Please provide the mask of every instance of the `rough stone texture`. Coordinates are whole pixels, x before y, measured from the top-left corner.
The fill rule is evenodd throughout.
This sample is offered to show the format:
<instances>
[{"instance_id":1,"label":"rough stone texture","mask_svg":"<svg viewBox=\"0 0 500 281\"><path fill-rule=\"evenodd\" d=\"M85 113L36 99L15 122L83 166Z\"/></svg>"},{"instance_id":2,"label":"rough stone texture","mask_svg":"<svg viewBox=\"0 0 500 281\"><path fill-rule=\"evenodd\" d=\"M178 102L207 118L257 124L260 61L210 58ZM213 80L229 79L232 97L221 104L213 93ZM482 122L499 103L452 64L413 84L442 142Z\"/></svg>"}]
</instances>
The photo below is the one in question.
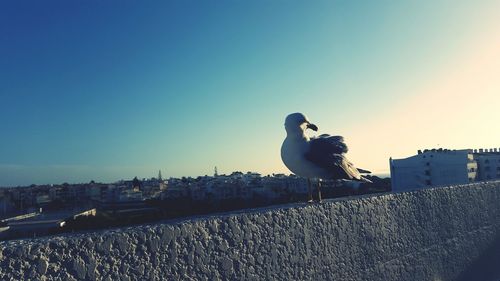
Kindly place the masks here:
<instances>
[{"instance_id":1,"label":"rough stone texture","mask_svg":"<svg viewBox=\"0 0 500 281\"><path fill-rule=\"evenodd\" d=\"M465 280L474 274L475 269L480 264L482 272L493 269L480 262L493 247L500 247L500 181L411 192L358 197L327 201L321 204L296 204L256 210L111 230L24 240L0 242L0 280L79 280L84 279L111 280L260 280L269 279L292 280Z\"/></svg>"}]
</instances>

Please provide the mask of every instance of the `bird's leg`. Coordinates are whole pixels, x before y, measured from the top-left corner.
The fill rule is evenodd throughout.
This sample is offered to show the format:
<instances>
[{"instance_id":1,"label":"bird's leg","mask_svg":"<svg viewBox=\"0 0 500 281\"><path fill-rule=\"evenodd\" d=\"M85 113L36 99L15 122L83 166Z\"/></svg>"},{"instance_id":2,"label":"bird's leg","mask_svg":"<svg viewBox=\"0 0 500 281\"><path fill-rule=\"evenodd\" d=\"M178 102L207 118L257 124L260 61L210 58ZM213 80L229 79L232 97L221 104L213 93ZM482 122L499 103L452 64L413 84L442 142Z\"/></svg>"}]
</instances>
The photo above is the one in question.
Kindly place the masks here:
<instances>
[{"instance_id":1,"label":"bird's leg","mask_svg":"<svg viewBox=\"0 0 500 281\"><path fill-rule=\"evenodd\" d=\"M309 203L313 202L312 191L311 185L311 181L309 177L307 180L308 186L308 198L309 196L308 203Z\"/></svg>"},{"instance_id":2,"label":"bird's leg","mask_svg":"<svg viewBox=\"0 0 500 281\"><path fill-rule=\"evenodd\" d=\"M318 195L318 202L322 202L321 189L321 179L318 179L317 187Z\"/></svg>"}]
</instances>

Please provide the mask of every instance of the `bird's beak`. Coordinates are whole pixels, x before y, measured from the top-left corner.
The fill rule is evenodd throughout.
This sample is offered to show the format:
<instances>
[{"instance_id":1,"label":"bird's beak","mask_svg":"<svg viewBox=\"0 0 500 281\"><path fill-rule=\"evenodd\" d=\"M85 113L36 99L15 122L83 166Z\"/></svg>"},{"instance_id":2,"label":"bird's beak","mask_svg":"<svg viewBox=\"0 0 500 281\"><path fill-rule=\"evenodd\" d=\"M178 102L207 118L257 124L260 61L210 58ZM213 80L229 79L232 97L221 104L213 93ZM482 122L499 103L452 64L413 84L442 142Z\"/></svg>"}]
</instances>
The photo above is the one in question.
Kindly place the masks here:
<instances>
[{"instance_id":1,"label":"bird's beak","mask_svg":"<svg viewBox=\"0 0 500 281\"><path fill-rule=\"evenodd\" d=\"M318 127L316 125L309 123L307 125L308 130L309 129L313 129L311 130L317 131L318 129Z\"/></svg>"}]
</instances>

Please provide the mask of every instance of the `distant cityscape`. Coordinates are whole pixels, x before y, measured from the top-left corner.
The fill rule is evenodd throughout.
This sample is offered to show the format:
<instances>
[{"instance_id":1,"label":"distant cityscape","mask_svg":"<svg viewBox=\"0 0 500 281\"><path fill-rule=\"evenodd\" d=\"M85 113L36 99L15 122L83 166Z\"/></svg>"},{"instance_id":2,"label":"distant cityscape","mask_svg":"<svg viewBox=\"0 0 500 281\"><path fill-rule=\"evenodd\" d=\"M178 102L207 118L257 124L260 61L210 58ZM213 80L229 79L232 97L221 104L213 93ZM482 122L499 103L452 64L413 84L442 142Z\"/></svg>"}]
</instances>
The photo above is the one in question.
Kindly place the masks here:
<instances>
[{"instance_id":1,"label":"distant cityscape","mask_svg":"<svg viewBox=\"0 0 500 281\"><path fill-rule=\"evenodd\" d=\"M164 179L160 170L157 177L150 178L123 180L112 183L100 183L92 181L87 183L38 185L0 188L0 240L12 239L60 233L129 225L168 219L281 204L307 201L309 192L307 179L293 175L275 174L265 176L254 172L234 172L228 175L218 173L215 167L213 176L184 177ZM394 191L395 192L492 180L500 180L500 148L490 149L433 149L419 150L416 155L401 159L390 159L390 178L382 178L375 176L366 176L374 183L365 183L329 180L322 180L321 191L324 198L335 198L345 196Z\"/></svg>"},{"instance_id":2,"label":"distant cityscape","mask_svg":"<svg viewBox=\"0 0 500 281\"><path fill-rule=\"evenodd\" d=\"M0 195L0 239L9 239L23 237L28 237L76 230L125 225L163 219L256 207L293 202L305 202L308 192L307 180L293 175L276 174L264 176L254 172L234 172L229 175L219 175L216 168L213 176L186 177L164 179L160 170L157 177L146 179L121 180L114 183L99 183L92 181L88 183L72 184L65 183L56 185L34 185L23 187L0 188ZM390 180L371 176L372 184L362 184L354 188L349 183L338 181L322 181L322 191L324 198L328 198L367 193L390 191Z\"/></svg>"}]
</instances>

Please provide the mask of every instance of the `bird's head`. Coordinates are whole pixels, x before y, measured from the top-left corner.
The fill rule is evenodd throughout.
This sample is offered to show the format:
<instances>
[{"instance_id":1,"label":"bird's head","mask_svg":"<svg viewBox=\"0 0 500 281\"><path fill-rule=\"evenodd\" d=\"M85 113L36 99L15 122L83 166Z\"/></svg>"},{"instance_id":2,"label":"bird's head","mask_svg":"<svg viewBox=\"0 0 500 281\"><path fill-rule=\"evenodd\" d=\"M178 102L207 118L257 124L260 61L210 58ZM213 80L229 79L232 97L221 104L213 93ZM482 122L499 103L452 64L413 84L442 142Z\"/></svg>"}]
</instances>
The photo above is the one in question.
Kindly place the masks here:
<instances>
[{"instance_id":1,"label":"bird's head","mask_svg":"<svg viewBox=\"0 0 500 281\"><path fill-rule=\"evenodd\" d=\"M318 127L310 122L306 116L304 114L300 113L292 113L287 116L285 120L285 128L288 134L296 134L303 135L304 131L307 129L311 129L317 132L318 128Z\"/></svg>"}]
</instances>

